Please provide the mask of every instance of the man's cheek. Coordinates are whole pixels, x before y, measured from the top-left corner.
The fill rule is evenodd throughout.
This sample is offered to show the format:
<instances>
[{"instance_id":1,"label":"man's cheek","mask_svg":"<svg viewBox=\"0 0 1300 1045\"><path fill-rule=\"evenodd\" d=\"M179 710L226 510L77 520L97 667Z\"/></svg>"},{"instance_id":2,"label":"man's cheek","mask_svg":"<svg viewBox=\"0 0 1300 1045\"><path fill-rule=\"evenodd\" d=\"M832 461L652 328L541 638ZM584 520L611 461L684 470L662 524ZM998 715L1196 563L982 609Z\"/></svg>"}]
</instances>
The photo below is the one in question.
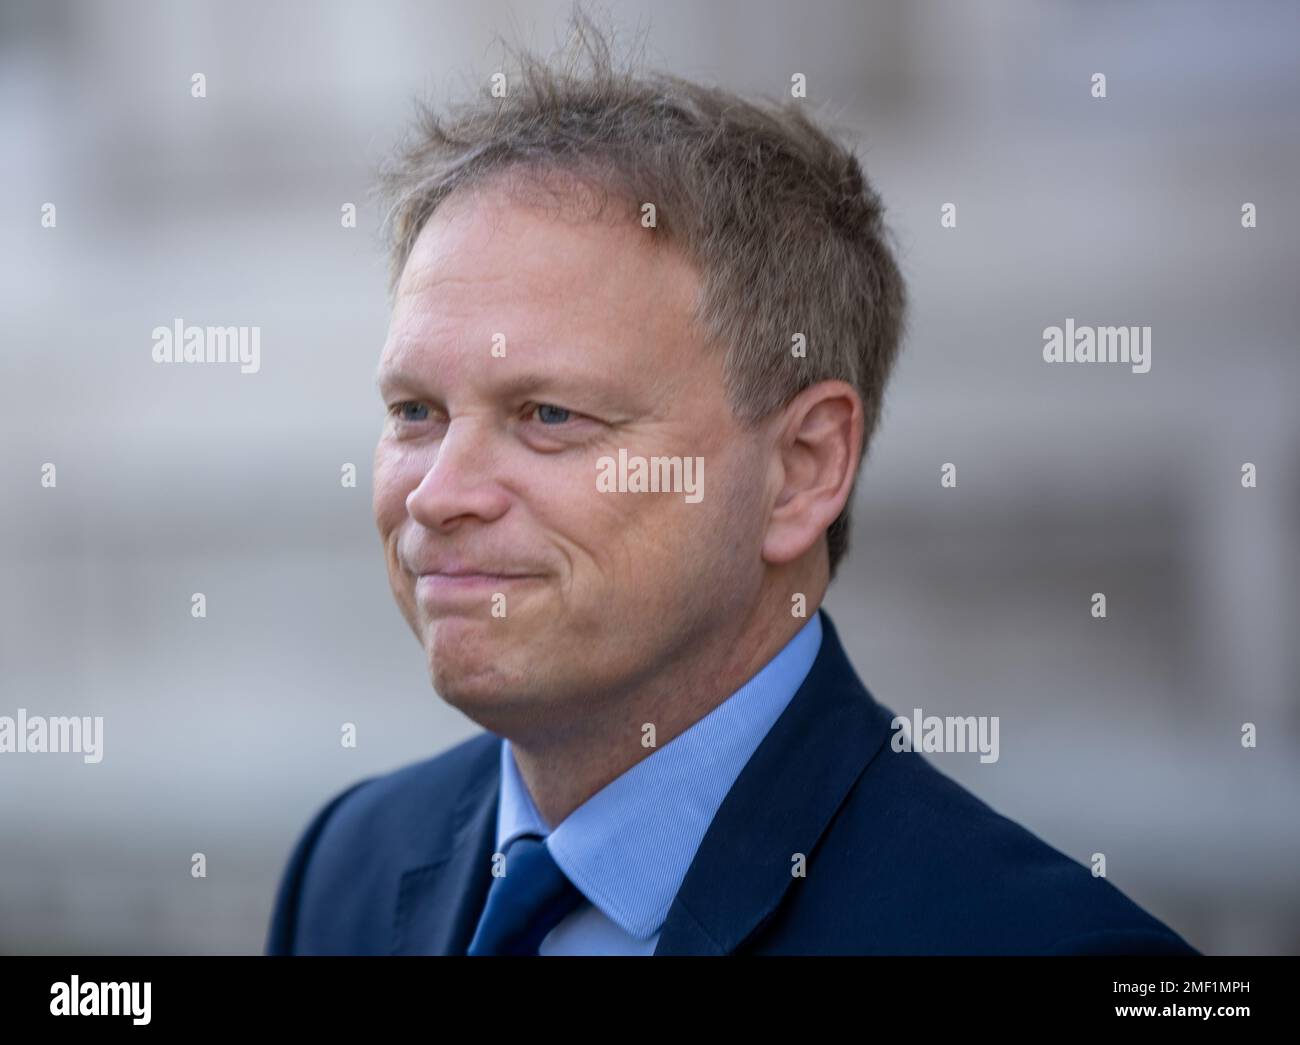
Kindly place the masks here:
<instances>
[{"instance_id":1,"label":"man's cheek","mask_svg":"<svg viewBox=\"0 0 1300 1045\"><path fill-rule=\"evenodd\" d=\"M418 480L408 483L406 475L390 465L377 465L374 477L373 506L375 517L381 531L386 534L396 528L406 517L406 497L418 484Z\"/></svg>"},{"instance_id":2,"label":"man's cheek","mask_svg":"<svg viewBox=\"0 0 1300 1045\"><path fill-rule=\"evenodd\" d=\"M382 531L389 528L386 524L392 513L391 506L394 494L391 475L387 466L377 453L372 472L372 508L374 516Z\"/></svg>"}]
</instances>

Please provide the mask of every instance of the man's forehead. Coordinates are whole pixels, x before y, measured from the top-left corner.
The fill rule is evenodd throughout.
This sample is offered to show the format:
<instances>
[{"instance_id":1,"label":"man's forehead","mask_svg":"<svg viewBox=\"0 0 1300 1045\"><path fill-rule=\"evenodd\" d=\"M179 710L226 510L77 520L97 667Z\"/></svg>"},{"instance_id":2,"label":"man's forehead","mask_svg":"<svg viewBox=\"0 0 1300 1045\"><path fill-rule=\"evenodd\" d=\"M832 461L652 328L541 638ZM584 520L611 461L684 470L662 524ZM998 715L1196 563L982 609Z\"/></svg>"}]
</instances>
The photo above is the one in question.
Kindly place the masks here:
<instances>
[{"instance_id":1,"label":"man's forehead","mask_svg":"<svg viewBox=\"0 0 1300 1045\"><path fill-rule=\"evenodd\" d=\"M677 355L700 351L691 322L699 283L694 266L638 241L654 233L636 226L612 227L606 222L586 223L499 195L459 198L454 193L447 212L436 211L418 238L400 281L379 373L404 370L420 374L431 365L452 367L460 356L478 360L492 346L505 353L493 363L537 361L546 372L561 364L581 361L591 374L604 377L626 371L633 356L643 377L647 368L690 369ZM511 366L493 367L504 375Z\"/></svg>"},{"instance_id":2,"label":"man's forehead","mask_svg":"<svg viewBox=\"0 0 1300 1045\"><path fill-rule=\"evenodd\" d=\"M595 392L618 389L629 383L628 350L636 348L615 337L571 328L551 337L534 329L520 329L508 335L501 332L479 336L451 329L434 336L418 328L391 332L375 372L378 386L422 386L433 380L441 384L457 383L464 376L502 391L518 392L563 383L580 385Z\"/></svg>"},{"instance_id":3,"label":"man's forehead","mask_svg":"<svg viewBox=\"0 0 1300 1045\"><path fill-rule=\"evenodd\" d=\"M418 235L399 279L397 297L451 296L474 285L508 288L535 287L539 293L563 291L563 298L579 295L663 300L671 285L695 287L699 284L694 267L674 249L665 250L654 239L656 231L642 227L638 215L621 216L619 207L589 215L572 204L549 205L520 197L503 188L457 189L433 212Z\"/></svg>"},{"instance_id":4,"label":"man's forehead","mask_svg":"<svg viewBox=\"0 0 1300 1045\"><path fill-rule=\"evenodd\" d=\"M557 262L582 265L594 255L617 254L631 258L639 242L636 226L595 220L512 198L500 192L480 192L470 195L453 194L432 213L415 239L406 267L413 279L436 278L440 272L474 266L488 268L501 265L503 259L514 261L513 269L543 273L553 271ZM526 253L519 250L525 243L532 249Z\"/></svg>"}]
</instances>

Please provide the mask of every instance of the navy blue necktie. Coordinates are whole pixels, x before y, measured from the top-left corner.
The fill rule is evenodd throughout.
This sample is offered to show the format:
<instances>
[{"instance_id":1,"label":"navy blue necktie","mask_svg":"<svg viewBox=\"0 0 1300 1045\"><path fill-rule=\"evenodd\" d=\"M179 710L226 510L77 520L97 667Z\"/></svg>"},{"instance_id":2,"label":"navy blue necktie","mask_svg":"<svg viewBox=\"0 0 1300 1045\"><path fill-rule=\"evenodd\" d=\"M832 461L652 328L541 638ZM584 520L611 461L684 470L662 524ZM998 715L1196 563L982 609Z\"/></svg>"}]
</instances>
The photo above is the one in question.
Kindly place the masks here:
<instances>
[{"instance_id":1,"label":"navy blue necktie","mask_svg":"<svg viewBox=\"0 0 1300 1045\"><path fill-rule=\"evenodd\" d=\"M556 863L541 837L535 834L520 835L505 848L505 874L493 879L479 924L468 949L468 955L537 955L539 945L547 933L585 899Z\"/></svg>"}]
</instances>

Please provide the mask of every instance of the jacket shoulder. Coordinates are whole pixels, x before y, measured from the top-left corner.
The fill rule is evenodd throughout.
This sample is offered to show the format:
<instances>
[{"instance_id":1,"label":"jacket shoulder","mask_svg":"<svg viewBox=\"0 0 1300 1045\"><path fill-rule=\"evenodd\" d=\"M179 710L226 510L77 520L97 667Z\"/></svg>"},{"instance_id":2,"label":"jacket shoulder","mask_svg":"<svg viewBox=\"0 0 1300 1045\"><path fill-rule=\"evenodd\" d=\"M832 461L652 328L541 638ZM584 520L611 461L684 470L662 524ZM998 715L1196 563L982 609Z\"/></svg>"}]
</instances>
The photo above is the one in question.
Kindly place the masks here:
<instances>
[{"instance_id":1,"label":"jacket shoulder","mask_svg":"<svg viewBox=\"0 0 1300 1045\"><path fill-rule=\"evenodd\" d=\"M883 951L892 953L1045 954L1197 954L1189 944L1110 883L994 809L914 752L897 752L886 744L865 768L808 860L807 879L796 882L787 926L795 926L802 910L811 925L821 922L822 941L832 937L843 954Z\"/></svg>"},{"instance_id":2,"label":"jacket shoulder","mask_svg":"<svg viewBox=\"0 0 1300 1045\"><path fill-rule=\"evenodd\" d=\"M267 955L311 953L387 953L391 943L383 931L391 924L401 872L421 862L448 834L451 815L464 786L477 776L493 771L499 756L500 737L482 732L433 757L352 784L330 798L313 816L297 839L280 880L264 950Z\"/></svg>"}]
</instances>

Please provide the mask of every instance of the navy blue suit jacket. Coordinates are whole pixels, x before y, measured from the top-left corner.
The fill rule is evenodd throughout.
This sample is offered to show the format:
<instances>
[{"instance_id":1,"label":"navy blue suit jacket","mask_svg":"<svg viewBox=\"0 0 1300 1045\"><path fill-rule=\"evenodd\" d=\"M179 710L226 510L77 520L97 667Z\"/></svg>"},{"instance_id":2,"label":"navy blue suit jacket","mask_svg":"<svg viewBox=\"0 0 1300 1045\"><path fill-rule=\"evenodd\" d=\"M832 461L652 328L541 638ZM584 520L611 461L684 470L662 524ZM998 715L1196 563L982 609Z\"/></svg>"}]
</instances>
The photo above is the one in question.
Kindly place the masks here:
<instances>
[{"instance_id":1,"label":"navy blue suit jacket","mask_svg":"<svg viewBox=\"0 0 1300 1045\"><path fill-rule=\"evenodd\" d=\"M741 773L709 827L662 928L655 954L1197 954L1185 941L1110 884L980 801L917 754L890 748L892 712L875 701L856 675L826 612L822 611L823 645L804 683ZM267 954L465 954L491 883L501 738L484 732L433 758L355 784L322 807L300 838L282 877L267 940ZM806 853L806 876L791 875L794 853Z\"/></svg>"}]
</instances>

